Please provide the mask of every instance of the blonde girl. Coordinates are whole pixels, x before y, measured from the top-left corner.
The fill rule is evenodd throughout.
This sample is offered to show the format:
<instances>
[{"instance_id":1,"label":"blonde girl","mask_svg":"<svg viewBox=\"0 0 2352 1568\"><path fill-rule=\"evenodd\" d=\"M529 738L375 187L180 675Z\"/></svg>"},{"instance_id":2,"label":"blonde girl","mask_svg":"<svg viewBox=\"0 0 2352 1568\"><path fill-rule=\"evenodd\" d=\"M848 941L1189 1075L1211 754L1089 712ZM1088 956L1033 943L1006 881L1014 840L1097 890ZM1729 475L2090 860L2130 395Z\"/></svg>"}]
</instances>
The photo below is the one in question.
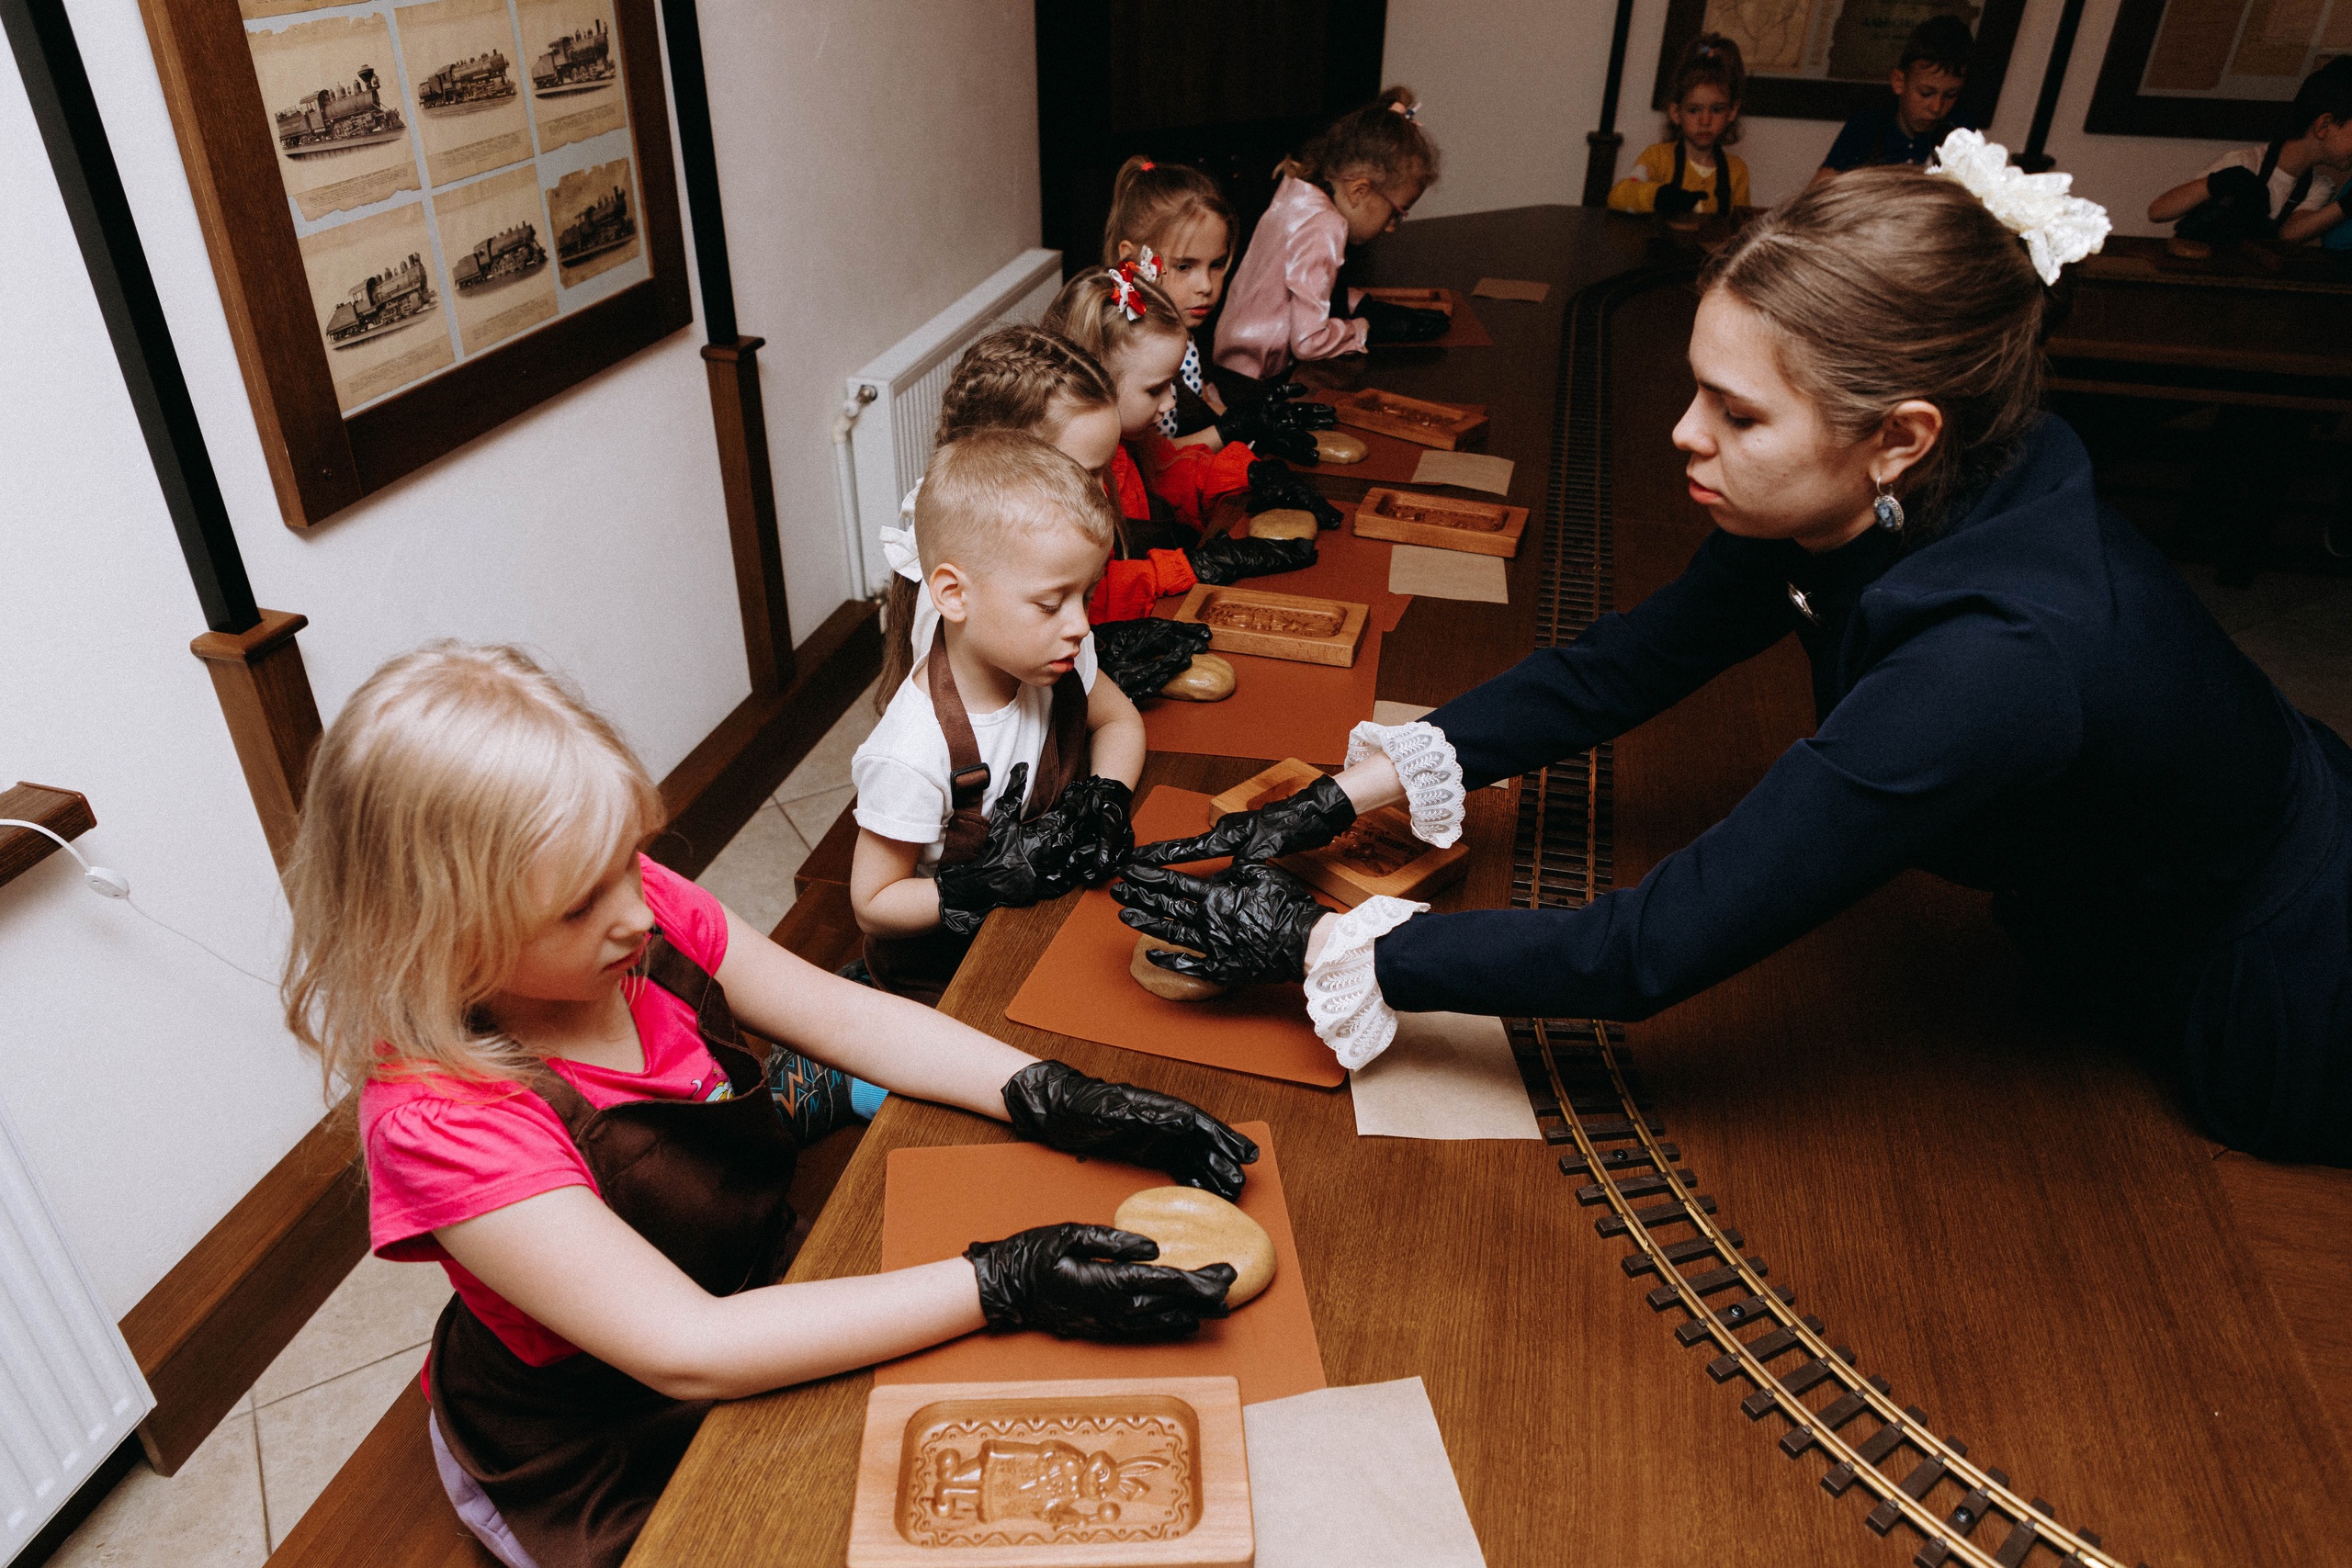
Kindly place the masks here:
<instances>
[{"instance_id":1,"label":"blonde girl","mask_svg":"<svg viewBox=\"0 0 2352 1568\"><path fill-rule=\"evenodd\" d=\"M770 942L696 886L639 852L663 820L658 790L613 728L518 649L437 644L390 660L354 694L318 747L288 885L294 925L284 994L289 1025L335 1084L357 1085L374 1250L388 1259L439 1263L457 1291L435 1331L426 1378L436 1462L460 1517L509 1568L617 1564L711 1403L863 1366L998 1323L1102 1336L1182 1334L1221 1310L1229 1274L1151 1268L1149 1242L1098 1226L1054 1225L974 1246L961 1258L868 1277L780 1285L797 1233L785 1197L796 1146L738 1023L876 1082L1002 1121L1042 1141L1160 1163L1180 1179L1231 1192L1254 1150L1218 1121L1182 1103L1039 1062L930 1010L820 972Z\"/></svg>"},{"instance_id":2,"label":"blonde girl","mask_svg":"<svg viewBox=\"0 0 2352 1568\"><path fill-rule=\"evenodd\" d=\"M1442 335L1449 322L1442 313L1385 304L1352 288L1337 296L1338 274L1346 251L1393 230L1438 175L1439 150L1419 123L1419 104L1409 87L1397 85L1334 122L1276 168L1281 181L1238 270L1216 336L1215 362L1221 367L1258 379L1278 379L1294 361L1330 358L1374 344L1419 343Z\"/></svg>"}]
</instances>

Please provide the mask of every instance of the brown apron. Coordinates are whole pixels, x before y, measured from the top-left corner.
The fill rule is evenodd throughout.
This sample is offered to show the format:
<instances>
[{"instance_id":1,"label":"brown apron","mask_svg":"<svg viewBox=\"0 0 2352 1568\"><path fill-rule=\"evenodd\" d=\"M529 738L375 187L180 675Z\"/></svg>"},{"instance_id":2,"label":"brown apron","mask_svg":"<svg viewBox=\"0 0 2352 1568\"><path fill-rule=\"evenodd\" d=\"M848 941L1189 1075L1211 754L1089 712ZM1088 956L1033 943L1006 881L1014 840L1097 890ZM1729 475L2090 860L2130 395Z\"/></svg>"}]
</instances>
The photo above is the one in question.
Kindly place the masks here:
<instances>
[{"instance_id":1,"label":"brown apron","mask_svg":"<svg viewBox=\"0 0 2352 1568\"><path fill-rule=\"evenodd\" d=\"M938 866L967 864L979 855L987 839L988 820L980 806L992 777L981 758L967 711L959 694L946 653L944 624L937 629L925 667L933 710L949 749L952 810ZM972 939L941 927L913 936L865 937L864 953L867 967L877 987L936 1007ZM1075 670L1062 675L1055 685L1049 729L1042 754L1033 773L1022 819L1030 821L1051 807L1069 783L1086 773L1089 763L1088 696Z\"/></svg>"},{"instance_id":2,"label":"brown apron","mask_svg":"<svg viewBox=\"0 0 2352 1568\"><path fill-rule=\"evenodd\" d=\"M539 1568L606 1568L626 1555L711 1404L671 1399L585 1352L541 1368L526 1364L454 1297L437 1324L430 1357L431 1405L452 1457L483 1489ZM786 1198L797 1151L717 981L656 931L639 972L695 1009L701 1036L732 1085L733 1098L718 1101L640 1100L598 1109L553 1074L532 1086L560 1117L598 1183L605 1203L706 1290L718 1296L773 1282L788 1262L795 1218Z\"/></svg>"}]
</instances>

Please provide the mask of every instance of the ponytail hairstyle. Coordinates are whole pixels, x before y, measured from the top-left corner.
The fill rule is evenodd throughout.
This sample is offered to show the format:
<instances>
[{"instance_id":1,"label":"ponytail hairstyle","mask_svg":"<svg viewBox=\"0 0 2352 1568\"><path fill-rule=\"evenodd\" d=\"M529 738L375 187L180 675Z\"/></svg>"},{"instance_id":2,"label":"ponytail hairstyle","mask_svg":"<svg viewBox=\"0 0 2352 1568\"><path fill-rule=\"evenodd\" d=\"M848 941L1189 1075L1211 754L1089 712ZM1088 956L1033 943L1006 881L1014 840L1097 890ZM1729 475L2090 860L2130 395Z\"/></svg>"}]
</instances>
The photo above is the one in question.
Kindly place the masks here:
<instances>
[{"instance_id":1,"label":"ponytail hairstyle","mask_svg":"<svg viewBox=\"0 0 2352 1568\"><path fill-rule=\"evenodd\" d=\"M1781 368L1792 385L1816 404L1832 433L1850 442L1870 436L1898 403L1914 399L1933 403L1944 416L1941 434L1926 457L1905 471L1895 485L1908 519L1903 531L1906 548L1930 543L1956 519L1957 512L2010 462L2038 416L2043 372L2041 346L2046 292L2024 245L1967 187L1918 167L1892 165L1859 169L1805 189L1738 231L1708 263L1701 276L1702 293L1720 289L1756 311L1777 330Z\"/></svg>"},{"instance_id":2,"label":"ponytail hairstyle","mask_svg":"<svg viewBox=\"0 0 2352 1568\"><path fill-rule=\"evenodd\" d=\"M1692 87L1713 85L1722 90L1735 111L1742 105L1747 77L1742 55L1737 42L1718 32L1701 32L1685 47L1674 72L1668 103L1679 105ZM1725 145L1736 140L1740 124L1735 117L1718 142Z\"/></svg>"},{"instance_id":3,"label":"ponytail hairstyle","mask_svg":"<svg viewBox=\"0 0 2352 1568\"><path fill-rule=\"evenodd\" d=\"M1010 325L976 340L956 363L944 393L934 450L979 430L1009 429L1035 433L1049 420L1114 405L1115 391L1098 362L1067 339L1035 325ZM919 657L911 645L910 629L920 585L893 571L884 598L885 660L876 696L876 710L885 709Z\"/></svg>"},{"instance_id":4,"label":"ponytail hairstyle","mask_svg":"<svg viewBox=\"0 0 2352 1568\"><path fill-rule=\"evenodd\" d=\"M523 947L540 926L583 897L624 847L644 841L665 819L658 788L619 735L571 686L514 647L437 642L389 660L354 693L319 742L311 761L299 832L284 877L292 919L282 991L287 1027L319 1059L328 1098L368 1078L433 1074L478 1084L532 1080L540 1061L500 1030L482 1010L507 983Z\"/></svg>"},{"instance_id":5,"label":"ponytail hairstyle","mask_svg":"<svg viewBox=\"0 0 2352 1568\"><path fill-rule=\"evenodd\" d=\"M1119 246L1122 241L1166 254L1171 239L1202 217L1215 217L1226 224L1228 249L1238 237L1233 211L1215 180L1198 168L1136 156L1129 158L1117 174L1103 237L1103 265L1114 268L1120 264Z\"/></svg>"},{"instance_id":6,"label":"ponytail hairstyle","mask_svg":"<svg viewBox=\"0 0 2352 1568\"><path fill-rule=\"evenodd\" d=\"M1115 389L1114 360L1131 346L1145 338L1158 336L1190 337L1181 312L1159 288L1145 278L1139 266L1129 265L1085 271L1064 286L1046 311L1040 324L1048 332L1057 333L1093 358Z\"/></svg>"},{"instance_id":7,"label":"ponytail hairstyle","mask_svg":"<svg viewBox=\"0 0 2352 1568\"><path fill-rule=\"evenodd\" d=\"M1275 174L1315 185L1330 196L1336 180L1366 172L1385 186L1413 180L1426 186L1439 176L1439 150L1418 122L1420 104L1409 86L1392 85L1373 101L1337 118L1276 167Z\"/></svg>"}]
</instances>

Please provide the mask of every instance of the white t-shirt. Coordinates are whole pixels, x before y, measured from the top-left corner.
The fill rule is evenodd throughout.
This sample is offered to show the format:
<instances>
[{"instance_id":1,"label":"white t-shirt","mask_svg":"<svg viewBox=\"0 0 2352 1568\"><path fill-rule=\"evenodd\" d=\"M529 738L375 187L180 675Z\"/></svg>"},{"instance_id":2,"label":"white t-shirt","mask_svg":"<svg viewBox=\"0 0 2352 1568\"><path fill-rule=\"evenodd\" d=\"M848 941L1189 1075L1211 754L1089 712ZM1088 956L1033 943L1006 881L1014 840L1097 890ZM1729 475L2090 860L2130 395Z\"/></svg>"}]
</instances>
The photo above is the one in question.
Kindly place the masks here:
<instances>
[{"instance_id":1,"label":"white t-shirt","mask_svg":"<svg viewBox=\"0 0 2352 1568\"><path fill-rule=\"evenodd\" d=\"M857 792L854 818L860 827L888 839L923 845L915 869L920 876L934 875L953 807L950 764L946 739L934 713L924 667L920 665L897 691L876 728L854 753L851 772ZM1052 689L1023 685L1013 702L992 713L968 715L978 750L991 775L980 806L984 813L995 806L1014 764L1028 764L1024 791L1033 782L1051 726ZM1097 673L1094 641L1090 632L1074 661L1083 687L1091 694Z\"/></svg>"},{"instance_id":2,"label":"white t-shirt","mask_svg":"<svg viewBox=\"0 0 2352 1568\"><path fill-rule=\"evenodd\" d=\"M2312 210L2327 205L2335 195L2336 184L2326 165L2315 165L2312 170L2312 180L2303 202L2295 210ZM2298 179L2282 168L2275 168L2267 180L2272 219L2282 219L2288 215L2287 202ZM2259 146L2237 150L2223 156L2205 171L2209 174L2234 165L2258 175L2267 148Z\"/></svg>"}]
</instances>

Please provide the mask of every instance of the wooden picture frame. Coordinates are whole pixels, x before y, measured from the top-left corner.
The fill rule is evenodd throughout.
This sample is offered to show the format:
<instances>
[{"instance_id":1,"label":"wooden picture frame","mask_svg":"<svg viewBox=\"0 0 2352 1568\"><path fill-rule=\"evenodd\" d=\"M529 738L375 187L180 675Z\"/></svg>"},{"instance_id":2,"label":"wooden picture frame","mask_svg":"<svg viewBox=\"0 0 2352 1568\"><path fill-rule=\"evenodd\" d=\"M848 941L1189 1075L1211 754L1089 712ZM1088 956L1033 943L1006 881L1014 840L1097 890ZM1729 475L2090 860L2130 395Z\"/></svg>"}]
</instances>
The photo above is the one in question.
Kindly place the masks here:
<instances>
[{"instance_id":1,"label":"wooden picture frame","mask_svg":"<svg viewBox=\"0 0 2352 1568\"><path fill-rule=\"evenodd\" d=\"M2165 12L2165 0L2121 0L2084 126L2086 132L2266 143L2278 135L2291 98L2257 99L2143 94L2141 90L2158 41Z\"/></svg>"},{"instance_id":2,"label":"wooden picture frame","mask_svg":"<svg viewBox=\"0 0 2352 1568\"><path fill-rule=\"evenodd\" d=\"M545 146L555 113L533 104L522 156L492 175L475 171L443 180L428 139L409 186L349 212L306 216L307 235L298 232L298 196L279 165L288 106L265 100L254 37L307 24L363 23L420 7L380 0L367 16L288 0L141 0L146 24L282 513L290 527L308 528L686 325L692 318L654 0L598 0L611 17L609 51L618 56L612 107L624 113L617 128ZM559 241L552 186L606 177L628 186L618 220L639 241L645 276L594 289L585 245L580 257L550 242L540 259L560 300L551 313L478 348L462 345L451 270L467 253L444 222L423 283L450 350L447 364L369 400L338 389L327 333L342 316L322 318L303 244L396 217L422 228L450 197L496 180L518 182L528 170L547 242ZM370 64L385 96L400 91L401 111L421 124L415 77L394 58ZM548 64L545 40L520 41L511 66L519 97L557 90L527 74ZM360 276L350 298L387 276Z\"/></svg>"},{"instance_id":3,"label":"wooden picture frame","mask_svg":"<svg viewBox=\"0 0 2352 1568\"><path fill-rule=\"evenodd\" d=\"M1886 104L1890 96L1885 76L1852 81L1774 73L1751 61L1742 116L1840 121ZM1983 0L1974 28L1976 46L1966 85L1955 112L1977 126L1988 125L1998 100L2026 0ZM1652 107L1662 113L1667 107L1675 69L1686 46L1704 28L1709 0L1669 0L1653 91ZM1886 8L1928 15L1928 8L1901 0L1878 0ZM1844 0L1849 6L1868 5L1871 0Z\"/></svg>"}]
</instances>

